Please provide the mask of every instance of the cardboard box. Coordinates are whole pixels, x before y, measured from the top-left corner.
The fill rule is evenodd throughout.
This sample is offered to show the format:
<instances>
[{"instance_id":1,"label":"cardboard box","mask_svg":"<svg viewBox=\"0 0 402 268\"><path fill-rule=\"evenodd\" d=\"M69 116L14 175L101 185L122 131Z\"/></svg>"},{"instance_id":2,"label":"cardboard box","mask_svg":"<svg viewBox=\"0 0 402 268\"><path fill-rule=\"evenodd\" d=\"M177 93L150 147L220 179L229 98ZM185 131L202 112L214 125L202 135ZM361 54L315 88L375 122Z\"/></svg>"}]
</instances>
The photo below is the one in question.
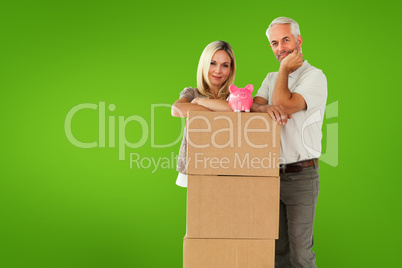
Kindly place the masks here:
<instances>
[{"instance_id":1,"label":"cardboard box","mask_svg":"<svg viewBox=\"0 0 402 268\"><path fill-rule=\"evenodd\" d=\"M280 125L273 121L269 115L265 113L245 113L223 112L209 112L191 111L188 114L187 129L187 139L188 143L187 154L188 174L217 175L235 175L258 176L279 176L280 136Z\"/></svg>"},{"instance_id":2,"label":"cardboard box","mask_svg":"<svg viewBox=\"0 0 402 268\"><path fill-rule=\"evenodd\" d=\"M274 239L278 238L279 223L279 188L280 182L279 177L255 177L233 176L214 176L188 175L187 204L187 237L192 238L235 238L258 239Z\"/></svg>"},{"instance_id":3,"label":"cardboard box","mask_svg":"<svg viewBox=\"0 0 402 268\"><path fill-rule=\"evenodd\" d=\"M184 238L183 257L183 268L270 268L274 268L275 246L275 240L257 240L235 239L194 239Z\"/></svg>"}]
</instances>

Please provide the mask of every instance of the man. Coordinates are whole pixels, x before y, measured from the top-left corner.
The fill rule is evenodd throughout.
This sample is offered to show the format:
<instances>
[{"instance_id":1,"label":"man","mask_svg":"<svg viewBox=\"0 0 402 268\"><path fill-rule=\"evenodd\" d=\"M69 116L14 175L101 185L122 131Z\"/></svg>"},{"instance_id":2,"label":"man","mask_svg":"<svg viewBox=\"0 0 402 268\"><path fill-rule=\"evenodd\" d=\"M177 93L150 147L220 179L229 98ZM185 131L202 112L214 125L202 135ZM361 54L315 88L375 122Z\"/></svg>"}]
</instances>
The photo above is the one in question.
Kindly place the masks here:
<instances>
[{"instance_id":1,"label":"man","mask_svg":"<svg viewBox=\"0 0 402 268\"><path fill-rule=\"evenodd\" d=\"M313 230L315 210L319 190L318 159L321 153L322 123L327 97L327 85L326 78L322 71L310 65L303 57L301 48L303 42L297 22L289 18L279 17L271 23L266 33L275 56L280 63L278 72L269 73L255 97L253 105L251 110L255 112L267 112L276 121L282 125L281 136L280 199L280 217L279 238L276 242L276 256L275 265L280 268L295 267L315 267L315 254L312 250L313 244Z\"/></svg>"}]
</instances>

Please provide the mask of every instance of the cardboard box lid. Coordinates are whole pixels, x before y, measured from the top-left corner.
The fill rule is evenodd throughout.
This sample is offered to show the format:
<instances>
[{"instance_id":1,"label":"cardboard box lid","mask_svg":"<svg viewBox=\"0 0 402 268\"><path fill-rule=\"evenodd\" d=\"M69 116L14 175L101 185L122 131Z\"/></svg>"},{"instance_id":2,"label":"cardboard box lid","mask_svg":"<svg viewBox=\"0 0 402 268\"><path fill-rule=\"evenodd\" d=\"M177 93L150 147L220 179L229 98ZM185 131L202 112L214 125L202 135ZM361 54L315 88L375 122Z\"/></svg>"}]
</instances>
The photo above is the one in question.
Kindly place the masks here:
<instances>
[{"instance_id":1,"label":"cardboard box lid","mask_svg":"<svg viewBox=\"0 0 402 268\"><path fill-rule=\"evenodd\" d=\"M279 177L255 177L233 176L214 176L188 175L187 204L187 237L194 238L248 238L274 239L278 238L279 222Z\"/></svg>"},{"instance_id":2,"label":"cardboard box lid","mask_svg":"<svg viewBox=\"0 0 402 268\"><path fill-rule=\"evenodd\" d=\"M280 141L280 125L273 121L269 115L265 113L245 113L223 112L209 112L191 111L188 113L187 132L187 154L188 174L217 175L237 175L260 176L279 176Z\"/></svg>"},{"instance_id":3,"label":"cardboard box lid","mask_svg":"<svg viewBox=\"0 0 402 268\"><path fill-rule=\"evenodd\" d=\"M188 268L268 268L274 267L275 251L275 240L257 240L235 239L194 239L184 238L183 253L183 267Z\"/></svg>"}]
</instances>

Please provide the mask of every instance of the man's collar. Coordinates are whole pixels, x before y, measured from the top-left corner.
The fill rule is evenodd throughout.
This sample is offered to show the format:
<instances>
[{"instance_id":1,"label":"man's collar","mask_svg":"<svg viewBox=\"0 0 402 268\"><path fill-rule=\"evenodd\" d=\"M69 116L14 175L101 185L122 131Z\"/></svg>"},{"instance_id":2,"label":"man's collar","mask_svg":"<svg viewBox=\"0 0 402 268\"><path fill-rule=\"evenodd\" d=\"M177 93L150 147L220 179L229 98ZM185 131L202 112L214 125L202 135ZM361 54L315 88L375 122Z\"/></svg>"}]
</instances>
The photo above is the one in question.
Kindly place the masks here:
<instances>
[{"instance_id":1,"label":"man's collar","mask_svg":"<svg viewBox=\"0 0 402 268\"><path fill-rule=\"evenodd\" d=\"M312 66L306 61L308 60L304 60L304 61L301 67L300 67L295 71L290 74L289 75L290 78L294 79L298 77L302 72L310 66Z\"/></svg>"}]
</instances>

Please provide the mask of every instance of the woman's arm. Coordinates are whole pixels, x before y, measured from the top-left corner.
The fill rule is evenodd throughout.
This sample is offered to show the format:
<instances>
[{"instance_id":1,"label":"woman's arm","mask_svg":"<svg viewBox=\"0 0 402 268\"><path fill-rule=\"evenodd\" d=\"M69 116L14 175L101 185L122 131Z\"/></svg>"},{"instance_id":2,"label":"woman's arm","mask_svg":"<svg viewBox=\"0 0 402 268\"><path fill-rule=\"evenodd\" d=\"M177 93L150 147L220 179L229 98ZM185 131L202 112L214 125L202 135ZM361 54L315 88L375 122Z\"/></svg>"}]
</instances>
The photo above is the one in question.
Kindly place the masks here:
<instances>
[{"instance_id":1,"label":"woman's arm","mask_svg":"<svg viewBox=\"0 0 402 268\"><path fill-rule=\"evenodd\" d=\"M219 112L231 112L232 110L229 105L228 101L225 100L215 99L195 98L191 103L199 105L208 109L212 111Z\"/></svg>"},{"instance_id":2,"label":"woman's arm","mask_svg":"<svg viewBox=\"0 0 402 268\"><path fill-rule=\"evenodd\" d=\"M172 106L171 111L172 116L177 117L183 117L183 118L187 117L187 112L190 111L211 111L211 110L203 106L194 103L190 103L190 102L186 97L182 97L176 101Z\"/></svg>"}]
</instances>

